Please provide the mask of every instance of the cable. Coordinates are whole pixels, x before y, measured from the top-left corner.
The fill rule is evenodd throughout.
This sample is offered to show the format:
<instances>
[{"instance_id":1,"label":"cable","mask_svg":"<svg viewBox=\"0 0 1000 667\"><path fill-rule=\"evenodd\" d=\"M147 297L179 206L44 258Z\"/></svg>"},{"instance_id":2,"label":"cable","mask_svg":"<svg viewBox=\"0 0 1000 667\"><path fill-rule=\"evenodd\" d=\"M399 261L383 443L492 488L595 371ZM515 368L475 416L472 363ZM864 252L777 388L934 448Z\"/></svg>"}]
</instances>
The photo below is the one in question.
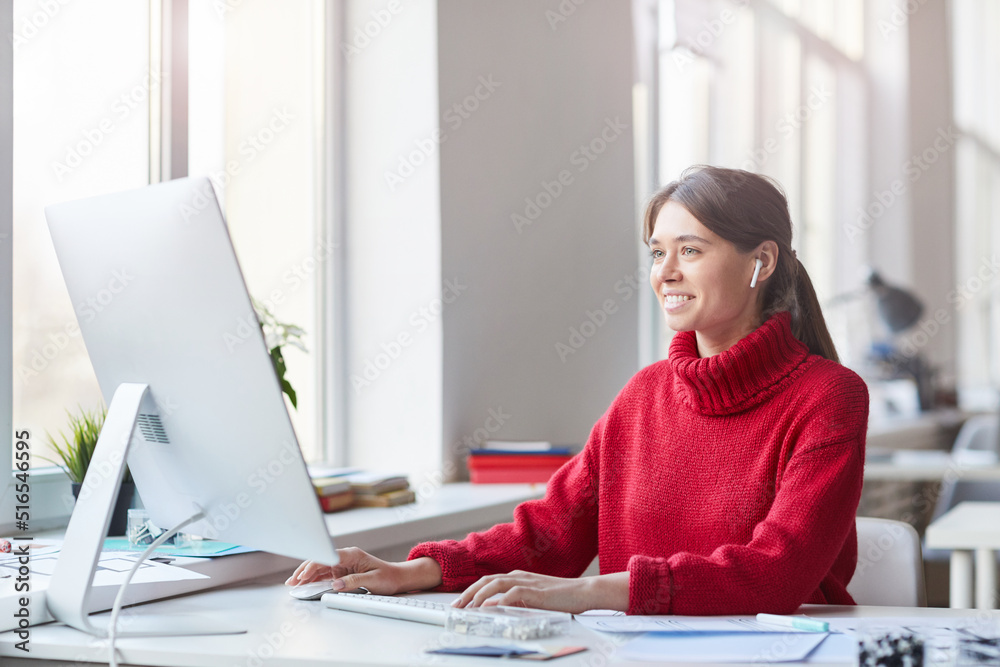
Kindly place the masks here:
<instances>
[{"instance_id":1,"label":"cable","mask_svg":"<svg viewBox=\"0 0 1000 667\"><path fill-rule=\"evenodd\" d=\"M126 589L135 573L146 559L151 555L156 548L160 546L187 525L194 522L205 518L204 512L198 512L162 534L152 543L145 550L135 562L120 586L113 605L108 627L108 635L110 654L109 667L118 667L115 645L117 634L117 622L123 603Z\"/></svg>"}]
</instances>

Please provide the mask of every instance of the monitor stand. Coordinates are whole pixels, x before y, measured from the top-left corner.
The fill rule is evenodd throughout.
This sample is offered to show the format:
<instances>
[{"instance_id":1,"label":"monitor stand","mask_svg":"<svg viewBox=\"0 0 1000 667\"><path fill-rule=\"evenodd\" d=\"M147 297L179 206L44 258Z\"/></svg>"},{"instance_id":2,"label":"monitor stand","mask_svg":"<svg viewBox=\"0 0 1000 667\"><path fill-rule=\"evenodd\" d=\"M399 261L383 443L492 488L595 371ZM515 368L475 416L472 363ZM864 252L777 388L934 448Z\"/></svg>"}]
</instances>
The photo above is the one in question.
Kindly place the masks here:
<instances>
[{"instance_id":1,"label":"monitor stand","mask_svg":"<svg viewBox=\"0 0 1000 667\"><path fill-rule=\"evenodd\" d=\"M122 383L115 391L79 496L67 527L63 544L46 593L47 607L52 616L70 626L95 636L104 637L108 635L108 617L88 617L89 598L94 577L127 461L127 456L140 409L146 412L155 411L148 384ZM125 631L114 633L119 637L138 637L229 634L246 632L202 616L180 617L130 614Z\"/></svg>"}]
</instances>

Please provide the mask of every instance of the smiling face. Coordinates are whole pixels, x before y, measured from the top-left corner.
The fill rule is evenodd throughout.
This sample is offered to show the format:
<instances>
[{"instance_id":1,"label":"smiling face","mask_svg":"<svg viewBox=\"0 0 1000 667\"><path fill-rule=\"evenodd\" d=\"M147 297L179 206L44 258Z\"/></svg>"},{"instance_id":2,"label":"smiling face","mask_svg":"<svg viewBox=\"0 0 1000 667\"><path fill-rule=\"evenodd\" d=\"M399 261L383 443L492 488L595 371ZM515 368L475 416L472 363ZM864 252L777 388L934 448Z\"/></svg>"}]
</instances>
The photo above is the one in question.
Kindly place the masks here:
<instances>
[{"instance_id":1,"label":"smiling face","mask_svg":"<svg viewBox=\"0 0 1000 667\"><path fill-rule=\"evenodd\" d=\"M670 199L659 209L649 243L652 260L650 281L669 327L676 331L695 331L700 357L711 356L727 349L760 325L761 312L758 297L773 265L772 248L763 246L748 253L740 253L735 245L712 232L679 203ZM759 275L756 289L750 287L757 257L762 257L766 265Z\"/></svg>"}]
</instances>

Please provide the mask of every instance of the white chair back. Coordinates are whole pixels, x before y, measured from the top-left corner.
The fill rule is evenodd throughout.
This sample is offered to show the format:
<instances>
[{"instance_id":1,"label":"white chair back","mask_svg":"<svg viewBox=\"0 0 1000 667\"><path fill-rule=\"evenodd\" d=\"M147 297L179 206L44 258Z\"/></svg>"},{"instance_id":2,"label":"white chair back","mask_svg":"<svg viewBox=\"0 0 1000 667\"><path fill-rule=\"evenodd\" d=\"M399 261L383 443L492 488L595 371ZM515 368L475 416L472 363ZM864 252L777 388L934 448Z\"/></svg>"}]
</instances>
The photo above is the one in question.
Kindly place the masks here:
<instances>
[{"instance_id":1,"label":"white chair back","mask_svg":"<svg viewBox=\"0 0 1000 667\"><path fill-rule=\"evenodd\" d=\"M953 445L952 455L960 466L965 452L976 452L1000 454L1000 415L980 415L969 418L962 427ZM944 477L931 520L935 520L959 503L969 501L1000 501L1000 483L991 481L956 480L953 475Z\"/></svg>"},{"instance_id":2,"label":"white chair back","mask_svg":"<svg viewBox=\"0 0 1000 667\"><path fill-rule=\"evenodd\" d=\"M857 604L864 605L915 607L926 606L926 597L920 539L914 528L907 523L885 519L858 517L857 521L858 545L858 563L853 577L847 588Z\"/></svg>"}]
</instances>

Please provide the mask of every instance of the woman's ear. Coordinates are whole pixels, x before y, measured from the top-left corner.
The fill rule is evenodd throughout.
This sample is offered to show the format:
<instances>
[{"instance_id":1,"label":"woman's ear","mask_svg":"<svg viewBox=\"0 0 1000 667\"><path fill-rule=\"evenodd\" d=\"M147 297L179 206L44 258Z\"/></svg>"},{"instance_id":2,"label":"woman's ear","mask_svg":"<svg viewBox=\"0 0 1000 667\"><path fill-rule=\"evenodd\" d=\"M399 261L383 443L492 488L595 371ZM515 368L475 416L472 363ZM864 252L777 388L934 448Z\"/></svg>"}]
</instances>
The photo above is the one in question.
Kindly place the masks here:
<instances>
[{"instance_id":1,"label":"woman's ear","mask_svg":"<svg viewBox=\"0 0 1000 667\"><path fill-rule=\"evenodd\" d=\"M773 274L777 267L778 249L776 242L770 240L762 242L753 253L753 260L761 260L761 266L757 278L758 283L764 282Z\"/></svg>"}]
</instances>

